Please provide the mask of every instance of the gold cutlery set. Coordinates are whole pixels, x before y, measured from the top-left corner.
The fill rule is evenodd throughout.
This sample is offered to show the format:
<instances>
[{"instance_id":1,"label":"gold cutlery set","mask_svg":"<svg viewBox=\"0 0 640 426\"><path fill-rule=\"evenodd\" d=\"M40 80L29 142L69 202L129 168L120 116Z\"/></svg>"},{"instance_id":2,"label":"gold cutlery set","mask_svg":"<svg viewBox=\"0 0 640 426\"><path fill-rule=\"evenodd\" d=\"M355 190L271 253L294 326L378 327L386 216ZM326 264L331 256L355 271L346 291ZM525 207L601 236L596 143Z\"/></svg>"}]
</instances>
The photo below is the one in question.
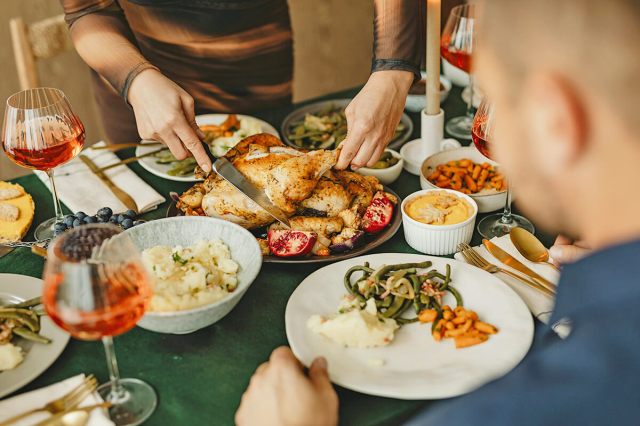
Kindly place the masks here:
<instances>
[{"instance_id":1,"label":"gold cutlery set","mask_svg":"<svg viewBox=\"0 0 640 426\"><path fill-rule=\"evenodd\" d=\"M47 412L52 415L34 426L83 426L88 423L90 412L99 408L105 409L112 405L108 402L104 402L83 407L79 407L80 403L97 389L98 385L97 379L92 375L85 377L82 383L61 397L47 403L41 407L27 411L2 422L0 426L7 426L34 414L40 412Z\"/></svg>"},{"instance_id":2,"label":"gold cutlery set","mask_svg":"<svg viewBox=\"0 0 640 426\"><path fill-rule=\"evenodd\" d=\"M158 142L148 142L146 143L132 143L100 146L91 148L92 150L101 151L111 151L113 152L129 148L152 146L163 146L163 147L138 156L130 157L103 167L99 167L94 161L87 156L82 154L78 156L83 163L89 168L91 172L101 180L109 189L128 209L138 212L140 212L133 198L125 191L114 183L104 172L113 168L139 161L140 159L156 155L160 152L169 149Z\"/></svg>"},{"instance_id":3,"label":"gold cutlery set","mask_svg":"<svg viewBox=\"0 0 640 426\"><path fill-rule=\"evenodd\" d=\"M125 191L119 187L104 173L103 169L101 169L88 157L80 153L79 158L91 170L93 174L99 178L120 201L129 209L138 212L137 206L133 198ZM113 165L108 166L112 167Z\"/></svg>"},{"instance_id":4,"label":"gold cutlery set","mask_svg":"<svg viewBox=\"0 0 640 426\"><path fill-rule=\"evenodd\" d=\"M488 251L498 260L518 272L503 268L491 263L483 257L469 245L464 243L459 245L459 249L461 254L468 263L492 274L497 273L502 273L509 276L550 297L555 297L556 291L556 285L529 268L505 251L490 241L485 239L482 243Z\"/></svg>"}]
</instances>

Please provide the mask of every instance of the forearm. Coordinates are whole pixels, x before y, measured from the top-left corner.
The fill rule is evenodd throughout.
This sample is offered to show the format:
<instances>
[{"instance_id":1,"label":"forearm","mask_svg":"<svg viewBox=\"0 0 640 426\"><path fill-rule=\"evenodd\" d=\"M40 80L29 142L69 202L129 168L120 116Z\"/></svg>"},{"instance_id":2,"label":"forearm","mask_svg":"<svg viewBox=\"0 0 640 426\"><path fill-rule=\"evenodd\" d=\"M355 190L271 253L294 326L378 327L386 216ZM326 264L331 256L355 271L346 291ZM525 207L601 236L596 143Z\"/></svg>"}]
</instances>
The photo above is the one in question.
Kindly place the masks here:
<instances>
[{"instance_id":1,"label":"forearm","mask_svg":"<svg viewBox=\"0 0 640 426\"><path fill-rule=\"evenodd\" d=\"M126 99L130 83L143 70L156 67L148 63L135 44L133 37L123 16L116 10L109 8L109 10L96 11L69 19L74 14L66 14L70 23L71 38L77 51L83 60L93 69L104 78Z\"/></svg>"},{"instance_id":2,"label":"forearm","mask_svg":"<svg viewBox=\"0 0 640 426\"><path fill-rule=\"evenodd\" d=\"M374 56L372 66L372 71L392 70L412 72L414 79L419 79L424 41L424 18L423 1L417 0L374 0L375 11L374 34Z\"/></svg>"}]
</instances>

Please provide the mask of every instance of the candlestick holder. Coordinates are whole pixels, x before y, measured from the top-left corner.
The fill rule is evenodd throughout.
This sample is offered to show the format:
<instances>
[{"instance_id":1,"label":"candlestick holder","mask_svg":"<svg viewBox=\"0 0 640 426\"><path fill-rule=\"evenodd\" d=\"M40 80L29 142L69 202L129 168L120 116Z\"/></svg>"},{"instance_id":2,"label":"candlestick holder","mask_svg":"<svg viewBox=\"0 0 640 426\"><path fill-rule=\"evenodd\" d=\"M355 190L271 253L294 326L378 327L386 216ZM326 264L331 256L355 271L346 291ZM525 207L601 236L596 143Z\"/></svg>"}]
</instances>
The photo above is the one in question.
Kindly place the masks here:
<instances>
[{"instance_id":1,"label":"candlestick holder","mask_svg":"<svg viewBox=\"0 0 640 426\"><path fill-rule=\"evenodd\" d=\"M440 151L457 148L461 146L457 140L453 139L443 139L444 135L444 112L441 108L439 113L434 115L427 114L424 108L421 113L421 138L408 142L401 148L400 153L404 160L404 169L415 175L420 175L420 171L422 164L426 158Z\"/></svg>"}]
</instances>

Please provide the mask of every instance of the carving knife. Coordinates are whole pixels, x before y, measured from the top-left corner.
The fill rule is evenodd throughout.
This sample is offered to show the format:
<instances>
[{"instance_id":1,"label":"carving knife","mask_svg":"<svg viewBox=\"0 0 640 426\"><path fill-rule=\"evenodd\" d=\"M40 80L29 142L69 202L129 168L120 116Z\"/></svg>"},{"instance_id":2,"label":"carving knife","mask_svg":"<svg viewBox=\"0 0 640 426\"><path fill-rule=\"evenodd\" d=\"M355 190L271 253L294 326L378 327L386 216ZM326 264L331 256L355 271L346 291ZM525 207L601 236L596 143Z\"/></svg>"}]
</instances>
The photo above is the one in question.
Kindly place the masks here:
<instances>
[{"instance_id":1,"label":"carving knife","mask_svg":"<svg viewBox=\"0 0 640 426\"><path fill-rule=\"evenodd\" d=\"M82 154L78 156L89 168L93 174L97 176L111 191L127 208L137 212L139 211L137 206L134 200L130 195L113 183L109 177L88 157Z\"/></svg>"},{"instance_id":2,"label":"carving knife","mask_svg":"<svg viewBox=\"0 0 640 426\"><path fill-rule=\"evenodd\" d=\"M256 187L250 182L223 156L213 162L213 170L233 186L258 205L284 226L290 230L289 220L282 210L275 206L267 196L264 191Z\"/></svg>"},{"instance_id":3,"label":"carving knife","mask_svg":"<svg viewBox=\"0 0 640 426\"><path fill-rule=\"evenodd\" d=\"M502 263L529 276L551 291L556 292L556 285L546 279L532 270L502 249L487 239L483 239L483 244L488 251Z\"/></svg>"}]
</instances>

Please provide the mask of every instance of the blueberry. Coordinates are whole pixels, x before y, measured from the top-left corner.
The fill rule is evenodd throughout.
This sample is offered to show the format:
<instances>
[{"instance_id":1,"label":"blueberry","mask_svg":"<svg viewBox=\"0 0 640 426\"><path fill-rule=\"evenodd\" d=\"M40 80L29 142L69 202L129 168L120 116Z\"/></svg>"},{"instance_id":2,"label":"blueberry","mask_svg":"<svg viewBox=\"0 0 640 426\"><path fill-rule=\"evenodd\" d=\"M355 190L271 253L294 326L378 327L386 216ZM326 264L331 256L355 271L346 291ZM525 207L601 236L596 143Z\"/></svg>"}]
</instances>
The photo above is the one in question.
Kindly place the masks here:
<instances>
[{"instance_id":1,"label":"blueberry","mask_svg":"<svg viewBox=\"0 0 640 426\"><path fill-rule=\"evenodd\" d=\"M97 222L100 223L107 223L109 221L109 217L102 216L98 215L97 218Z\"/></svg>"},{"instance_id":2,"label":"blueberry","mask_svg":"<svg viewBox=\"0 0 640 426\"><path fill-rule=\"evenodd\" d=\"M97 216L99 217L103 217L107 219L111 217L113 214L113 212L111 208L107 207L103 207L97 211Z\"/></svg>"},{"instance_id":3,"label":"blueberry","mask_svg":"<svg viewBox=\"0 0 640 426\"><path fill-rule=\"evenodd\" d=\"M125 215L132 219L135 219L137 217L137 213L133 210L129 209L131 210L127 210L124 214Z\"/></svg>"},{"instance_id":4,"label":"blueberry","mask_svg":"<svg viewBox=\"0 0 640 426\"><path fill-rule=\"evenodd\" d=\"M81 220L82 222L87 215L87 214L81 211L75 214L76 218Z\"/></svg>"},{"instance_id":5,"label":"blueberry","mask_svg":"<svg viewBox=\"0 0 640 426\"><path fill-rule=\"evenodd\" d=\"M77 218L76 218L73 223L72 225L74 228L77 227L81 226L84 222L81 219Z\"/></svg>"},{"instance_id":6,"label":"blueberry","mask_svg":"<svg viewBox=\"0 0 640 426\"><path fill-rule=\"evenodd\" d=\"M117 218L117 223L120 224L128 217L123 214L119 214L115 217Z\"/></svg>"},{"instance_id":7,"label":"blueberry","mask_svg":"<svg viewBox=\"0 0 640 426\"><path fill-rule=\"evenodd\" d=\"M111 216L108 220L109 223L114 224L118 224L117 217L118 216Z\"/></svg>"},{"instance_id":8,"label":"blueberry","mask_svg":"<svg viewBox=\"0 0 640 426\"><path fill-rule=\"evenodd\" d=\"M83 221L87 224L97 223L97 218L94 216L86 216Z\"/></svg>"},{"instance_id":9,"label":"blueberry","mask_svg":"<svg viewBox=\"0 0 640 426\"><path fill-rule=\"evenodd\" d=\"M127 218L122 221L121 225L125 230L131 228L133 225L133 220L129 218Z\"/></svg>"},{"instance_id":10,"label":"blueberry","mask_svg":"<svg viewBox=\"0 0 640 426\"><path fill-rule=\"evenodd\" d=\"M63 220L63 223L68 227L72 227L73 223L73 221L77 218L73 215L66 215Z\"/></svg>"},{"instance_id":11,"label":"blueberry","mask_svg":"<svg viewBox=\"0 0 640 426\"><path fill-rule=\"evenodd\" d=\"M54 231L56 232L60 232L60 233L66 230L67 229L67 225L63 222L56 222L54 225Z\"/></svg>"},{"instance_id":12,"label":"blueberry","mask_svg":"<svg viewBox=\"0 0 640 426\"><path fill-rule=\"evenodd\" d=\"M135 220L137 221L133 221L133 226L136 226L142 224L146 222L145 220Z\"/></svg>"}]
</instances>

